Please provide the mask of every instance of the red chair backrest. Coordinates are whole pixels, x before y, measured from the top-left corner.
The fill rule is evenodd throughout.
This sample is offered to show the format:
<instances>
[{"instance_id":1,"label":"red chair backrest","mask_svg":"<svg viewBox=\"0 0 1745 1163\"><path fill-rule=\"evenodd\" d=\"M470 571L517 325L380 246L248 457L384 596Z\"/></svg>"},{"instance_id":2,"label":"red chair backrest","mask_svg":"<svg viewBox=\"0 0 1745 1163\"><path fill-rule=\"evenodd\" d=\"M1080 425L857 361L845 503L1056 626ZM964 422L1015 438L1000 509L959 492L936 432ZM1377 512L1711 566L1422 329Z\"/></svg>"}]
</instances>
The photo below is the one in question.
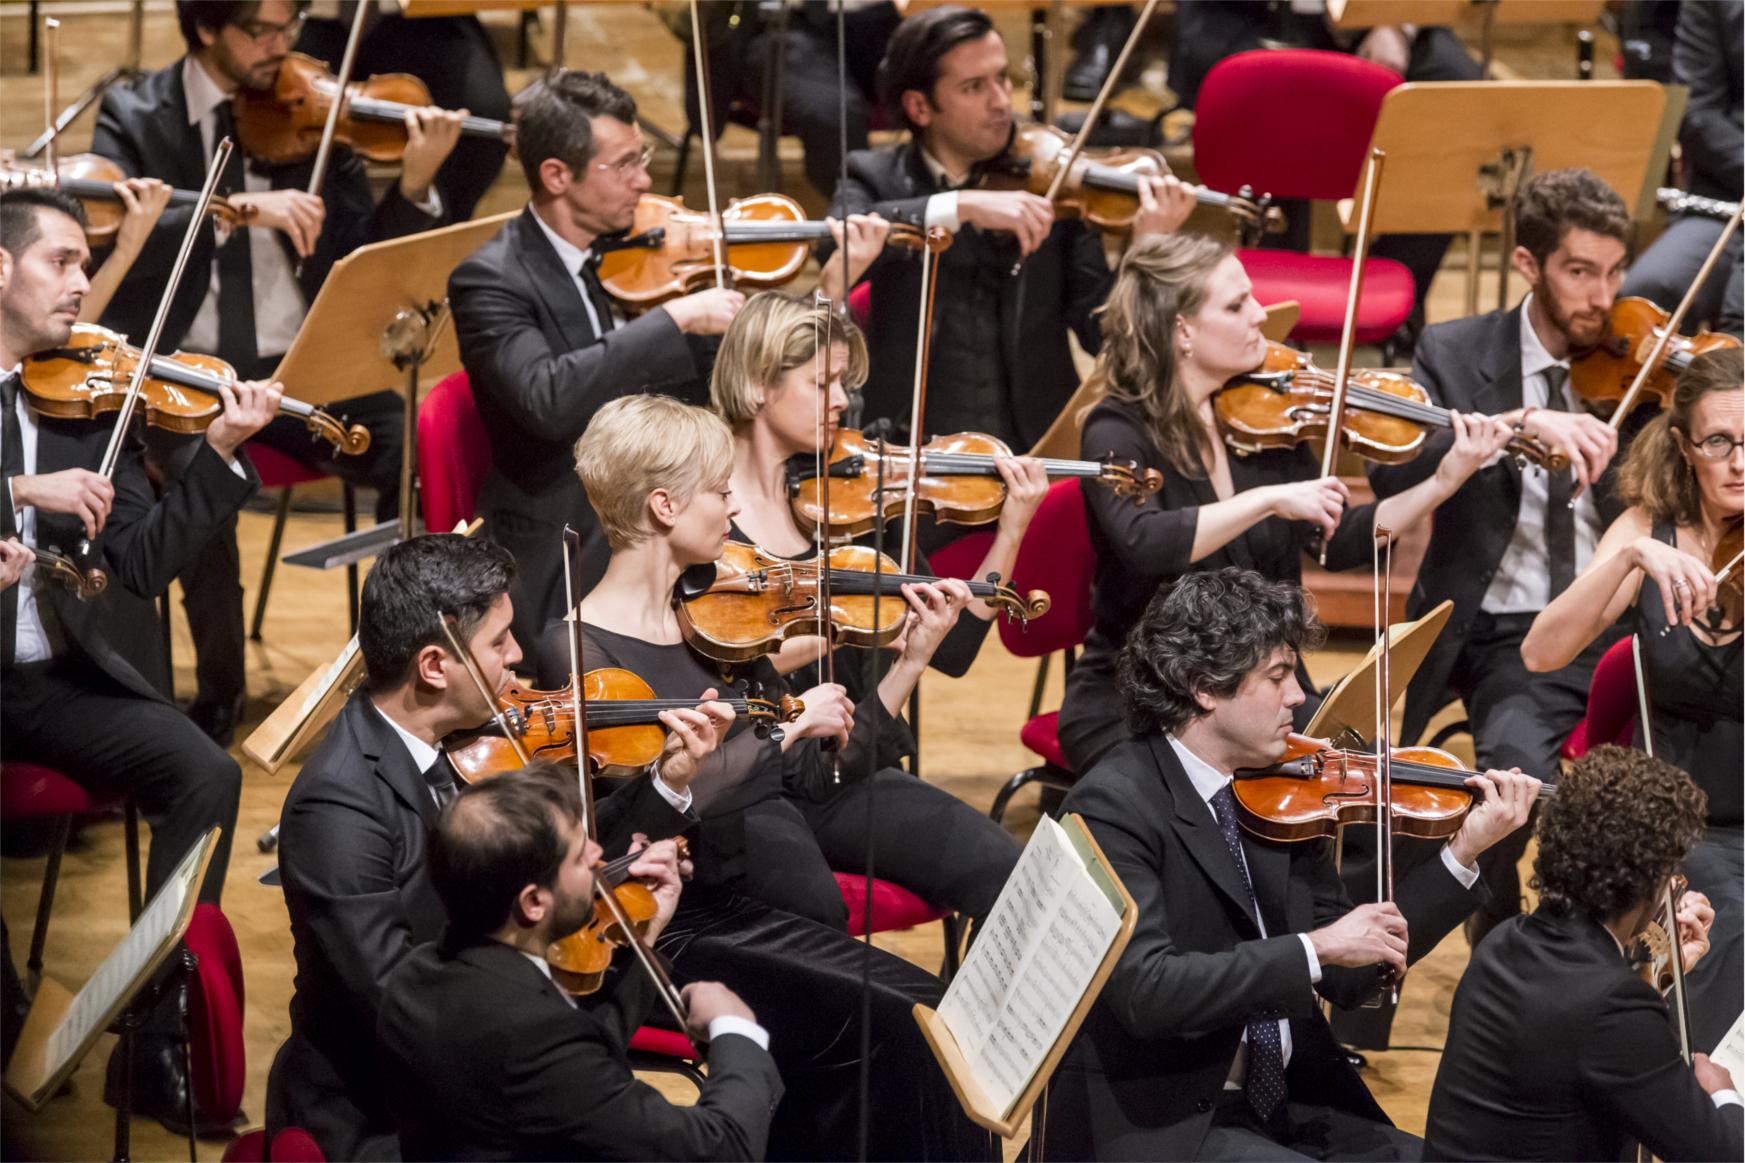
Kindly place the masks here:
<instances>
[{"instance_id":1,"label":"red chair backrest","mask_svg":"<svg viewBox=\"0 0 1745 1163\"><path fill-rule=\"evenodd\" d=\"M1607 743L1628 744L1637 718L1637 703L1632 648L1634 639L1627 637L1615 643L1605 652L1595 669L1590 685L1588 705L1584 719L1586 749Z\"/></svg>"},{"instance_id":2,"label":"red chair backrest","mask_svg":"<svg viewBox=\"0 0 1745 1163\"><path fill-rule=\"evenodd\" d=\"M189 1004L192 1080L199 1110L218 1122L228 1121L240 1109L246 1075L246 1055L243 1038L244 984L239 950L233 930L221 910L210 903L198 903L183 941L196 958L196 979L190 991Z\"/></svg>"},{"instance_id":3,"label":"red chair backrest","mask_svg":"<svg viewBox=\"0 0 1745 1163\"><path fill-rule=\"evenodd\" d=\"M998 622L1003 645L1017 657L1038 657L1082 644L1092 625L1091 592L1096 557L1090 541L1088 518L1079 479L1070 479L1054 482L1021 541L1012 573L1012 585L1022 594L1038 588L1050 594L1051 606L1045 614L1023 626L1002 617Z\"/></svg>"},{"instance_id":4,"label":"red chair backrest","mask_svg":"<svg viewBox=\"0 0 1745 1163\"><path fill-rule=\"evenodd\" d=\"M477 494L492 464L492 453L465 372L455 372L436 383L420 406L418 416L418 458L422 511L425 527L432 532L449 532L459 523L473 518Z\"/></svg>"},{"instance_id":5,"label":"red chair backrest","mask_svg":"<svg viewBox=\"0 0 1745 1163\"><path fill-rule=\"evenodd\" d=\"M1347 54L1316 50L1252 50L1221 59L1209 72L1197 98L1193 136L1195 169L1208 188L1235 194L1244 184L1275 197L1335 200L1352 196L1359 182L1382 98L1403 80L1389 69Z\"/></svg>"},{"instance_id":6,"label":"red chair backrest","mask_svg":"<svg viewBox=\"0 0 1745 1163\"><path fill-rule=\"evenodd\" d=\"M864 330L869 324L871 308L871 283L864 281L851 289L848 296L848 303L850 315L856 326Z\"/></svg>"}]
</instances>

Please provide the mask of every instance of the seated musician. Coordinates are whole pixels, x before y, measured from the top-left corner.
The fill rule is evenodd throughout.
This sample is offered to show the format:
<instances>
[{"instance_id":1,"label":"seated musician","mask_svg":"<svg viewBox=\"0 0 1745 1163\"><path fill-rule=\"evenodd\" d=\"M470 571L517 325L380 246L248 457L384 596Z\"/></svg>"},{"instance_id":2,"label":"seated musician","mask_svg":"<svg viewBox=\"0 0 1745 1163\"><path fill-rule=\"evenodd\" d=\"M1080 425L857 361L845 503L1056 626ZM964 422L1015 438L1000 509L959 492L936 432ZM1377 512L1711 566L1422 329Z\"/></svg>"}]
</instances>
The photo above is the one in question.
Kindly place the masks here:
<instances>
[{"instance_id":1,"label":"seated musician","mask_svg":"<svg viewBox=\"0 0 1745 1163\"><path fill-rule=\"evenodd\" d=\"M1656 1158L1672 1161L1736 1159L1745 1151L1745 1109L1729 1072L1699 1051L1683 1062L1666 1001L1629 960L1647 925L1656 921L1667 883L1704 832L1704 794L1684 772L1638 751L1602 745L1573 765L1539 815L1533 884L1541 896L1535 912L1505 921L1475 950L1454 994L1447 1037L1427 1111L1425 1159L1599 1160L1629 1158L1632 1139ZM1677 901L1677 945L1688 966L1706 959L1712 913L1702 893L1686 892Z\"/></svg>"},{"instance_id":2,"label":"seated musician","mask_svg":"<svg viewBox=\"0 0 1745 1163\"><path fill-rule=\"evenodd\" d=\"M455 767L438 747L451 732L483 726L488 714L461 661L447 650L440 620L447 615L493 689L502 689L522 655L510 631L513 560L496 544L445 533L400 542L378 558L363 587L358 638L368 677L297 774L281 815L280 865L298 969L289 1037L274 1061L268 1084L266 1119L270 1136L287 1125L305 1128L330 1158L395 1158L395 1140L376 1064L373 1035L386 975L414 946L440 936L444 915L424 870L427 839L441 805L455 795ZM712 749L725 707L668 711L662 720L674 731L655 773L621 788L600 810L601 839L618 853L634 831L665 836L687 827L690 782L698 759Z\"/></svg>"},{"instance_id":3,"label":"seated musician","mask_svg":"<svg viewBox=\"0 0 1745 1163\"><path fill-rule=\"evenodd\" d=\"M1177 234L1140 240L1124 256L1103 319L1104 348L1091 375L1108 393L1084 418L1080 449L1087 459L1111 454L1163 472L1163 489L1140 505L1094 485L1084 488L1097 561L1092 600L1094 620L1082 657L1069 673L1059 724L1061 744L1074 770L1083 773L1126 736L1116 690L1116 661L1121 645L1158 587L1190 571L1237 565L1255 569L1273 581L1300 584L1303 558L1317 536L1328 539L1328 567L1342 569L1370 563L1373 526L1402 530L1423 519L1505 444L1511 433L1507 425L1479 414L1452 416L1453 445L1425 481L1378 504L1350 507L1348 489L1337 477L1321 477L1319 454L1304 444L1243 455L1231 450L1213 398L1229 380L1260 367L1269 347L1259 328L1264 319L1240 260L1229 246L1201 235ZM1299 727L1306 724L1319 697L1312 695L1298 707ZM1299 668L1298 682L1309 690L1306 673Z\"/></svg>"},{"instance_id":4,"label":"seated musician","mask_svg":"<svg viewBox=\"0 0 1745 1163\"><path fill-rule=\"evenodd\" d=\"M8 499L0 520L0 537L16 537L24 546L72 553L87 538L111 583L105 595L82 602L39 570L27 570L3 594L3 698L0 702L0 755L47 764L94 791L128 796L153 831L144 887L148 898L198 839L215 824L224 829L200 890L200 899L216 903L223 889L240 792L239 765L192 725L112 644L110 609L122 590L140 601L159 595L218 527L233 518L259 480L237 449L277 413L280 387L241 381L195 446L186 473L159 498L147 478L141 442L132 432L122 442L113 477L98 474L116 419L54 419L37 413L20 381L21 362L66 343L87 289L84 213L79 203L52 189L0 191L0 418L4 427L3 471ZM162 1004L136 1043L132 1107L140 1113L181 1119L187 1083L179 1046L179 998Z\"/></svg>"},{"instance_id":5,"label":"seated musician","mask_svg":"<svg viewBox=\"0 0 1745 1163\"><path fill-rule=\"evenodd\" d=\"M895 31L880 68L880 98L912 135L900 145L850 153L846 183L835 192L834 215L876 213L888 221L955 230L954 244L940 256L924 425L928 435L979 430L1026 450L1044 434L1077 386L1068 333L1093 355L1101 344L1095 313L1107 297L1112 279L1099 232L1077 219L1057 219L1047 199L1023 190L981 189L983 175L1002 161L1015 133L1007 50L988 15L977 9L948 6L912 14ZM922 266L916 253L886 249L854 280L869 279L874 308L869 325L869 347L878 353L865 388L866 418L909 422ZM1193 209L1194 196L1174 178L1142 180L1134 238L1175 229ZM845 294L839 262L830 262L824 249L820 287L833 298Z\"/></svg>"},{"instance_id":6,"label":"seated musician","mask_svg":"<svg viewBox=\"0 0 1745 1163\"><path fill-rule=\"evenodd\" d=\"M1283 844L1243 834L1231 775L1278 761L1303 694L1296 680L1297 654L1321 634L1301 587L1229 567L1185 575L1154 598L1122 652L1122 694L1135 738L1112 751L1066 794L1064 811L1080 813L1138 906L1138 926L1052 1083L1045 1148L1055 1158L1158 1159L1416 1158L1417 1140L1393 1128L1333 1039L1316 996L1351 1006L1433 948L1481 896L1474 858L1503 835L1521 826L1540 783L1517 772L1490 771L1467 779L1475 802L1440 854L1400 878L1396 899L1353 907L1337 876L1330 844L1314 840Z\"/></svg>"},{"instance_id":7,"label":"seated musician","mask_svg":"<svg viewBox=\"0 0 1745 1163\"><path fill-rule=\"evenodd\" d=\"M411 951L383 981L379 1030L382 1070L406 1159L537 1159L762 1160L782 1087L767 1033L744 1002L720 982L694 982L683 989L689 1034L707 1047L708 1075L694 1105L676 1105L634 1074L626 1049L636 1028L665 1012L654 985L628 950L620 952L600 991L578 1000L553 981L545 950L593 919L593 883L602 848L587 835L574 769L545 760L467 788L441 814L429 838L428 877L448 919L441 939ZM642 849L629 875L651 881L658 910L640 939L650 949L672 918L682 890L679 855L670 839Z\"/></svg>"},{"instance_id":8,"label":"seated musician","mask_svg":"<svg viewBox=\"0 0 1745 1163\"><path fill-rule=\"evenodd\" d=\"M942 789L891 766L914 743L899 715L930 659L941 648L971 596L961 580L893 587L887 602L906 603L912 615L900 651L874 690L857 681L853 699L846 688L867 663L859 650L801 694L806 714L777 744L742 733L723 750L727 782L764 793L738 801L730 844L745 851L737 889L842 931L849 916L832 872L865 869L870 811L877 873L939 906L979 918L990 910L1020 851L1001 826ZM724 682L721 664L686 646L679 615L667 598L684 570L711 567L729 539L741 541L737 483L757 460L761 478L773 468L768 451L814 440L818 403L814 364L817 319L793 299L760 295L730 329L717 370L717 389L736 383L733 412L742 416L754 391L764 397L763 419L742 426L737 441L718 417L675 401L652 399L617 402L599 414L577 447L577 469L614 548L604 579L580 603L591 659L642 673L663 697L688 698ZM853 332L828 344L830 414L844 404L843 380L865 366ZM541 679L552 678L568 663L561 636L549 632L541 649ZM782 513L786 536L770 552L813 557ZM772 689L799 689L761 660L748 667ZM834 758L820 750L817 739L836 736L845 746ZM763 498L770 481L760 478L753 486Z\"/></svg>"},{"instance_id":9,"label":"seated musician","mask_svg":"<svg viewBox=\"0 0 1745 1163\"><path fill-rule=\"evenodd\" d=\"M1602 529L1620 510L1609 468L1619 435L1582 409L1568 386L1570 358L1603 337L1628 256L1632 225L1624 201L1589 170L1572 169L1537 173L1522 186L1517 209L1517 244L1510 261L1531 290L1515 308L1428 327L1416 348L1412 375L1439 407L1493 413L1570 457L1570 470L1553 474L1502 458L1474 474L1435 513L1430 543L1406 612L1417 619L1446 599L1454 610L1407 689L1401 741L1411 744L1452 695L1464 704L1479 767L1513 767L1544 776L1557 772L1562 744L1584 714L1593 666L1616 634L1604 633L1566 667L1534 675L1523 666L1519 648L1535 615L1564 590L1591 558ZM1493 848L1481 864L1491 893L1467 929L1474 943L1496 922L1521 911L1517 863L1528 838L1524 829ZM1444 434L1408 463L1373 467L1369 476L1378 496L1390 497L1436 472L1450 443Z\"/></svg>"},{"instance_id":10,"label":"seated musician","mask_svg":"<svg viewBox=\"0 0 1745 1163\"><path fill-rule=\"evenodd\" d=\"M411 117L401 175L377 203L359 156L335 144L320 193L307 193L315 159L268 167L237 146L217 192L256 214L249 228L201 231L164 327L159 350L216 354L246 379L268 375L290 347L333 263L363 244L406 235L441 224L445 217L431 181L460 134L457 115L430 110ZM93 133L92 151L112 160L128 175L160 178L176 188L199 190L219 139L236 134L231 98L242 89L271 92L308 4L289 0L179 0L177 14L187 51L182 58L128 86L113 86L105 94ZM246 691L240 563L233 528L226 527L181 577L197 659L198 690L189 715L221 745L229 744ZM397 393L380 392L347 401L335 410L371 430L371 447L360 456L338 455L292 417L276 418L258 439L295 460L376 490L378 521L397 512L403 406ZM192 208L167 209L99 322L142 342L151 327L162 281L173 267ZM171 477L185 471L187 444L168 437L153 444L153 454Z\"/></svg>"},{"instance_id":11,"label":"seated musician","mask_svg":"<svg viewBox=\"0 0 1745 1163\"><path fill-rule=\"evenodd\" d=\"M679 297L626 322L604 291L595 272L596 240L630 229L639 200L652 184L646 167L651 151L637 125L635 100L601 74L570 70L547 77L518 111L516 152L532 193L526 210L452 273L449 292L460 350L491 446L494 462L477 501L487 534L512 550L520 569L515 595L517 634L530 643L563 606L560 530L569 523L595 546L601 537L573 471L573 445L602 403L630 392L670 392L702 400L708 373L708 351L690 339L722 333L744 300L738 292L713 288ZM583 554L603 564L604 552Z\"/></svg>"},{"instance_id":12,"label":"seated musician","mask_svg":"<svg viewBox=\"0 0 1745 1163\"><path fill-rule=\"evenodd\" d=\"M1629 505L1606 530L1583 574L1537 616L1520 649L1527 669L1538 674L1566 665L1626 613L1631 615L1650 705L1650 742L1656 756L1688 773L1707 796L1707 830L1686 856L1682 872L1714 903L1713 951L1687 981L1694 1042L1701 1051L1713 1050L1745 1007L1742 960L1745 880L1745 793L1739 773L1745 751L1745 671L1736 594L1732 611L1719 608L1713 561L1729 527L1736 532L1745 506L1745 359L1737 348L1698 355L1682 375L1664 410L1637 433L1619 470L1619 494Z\"/></svg>"}]
</instances>

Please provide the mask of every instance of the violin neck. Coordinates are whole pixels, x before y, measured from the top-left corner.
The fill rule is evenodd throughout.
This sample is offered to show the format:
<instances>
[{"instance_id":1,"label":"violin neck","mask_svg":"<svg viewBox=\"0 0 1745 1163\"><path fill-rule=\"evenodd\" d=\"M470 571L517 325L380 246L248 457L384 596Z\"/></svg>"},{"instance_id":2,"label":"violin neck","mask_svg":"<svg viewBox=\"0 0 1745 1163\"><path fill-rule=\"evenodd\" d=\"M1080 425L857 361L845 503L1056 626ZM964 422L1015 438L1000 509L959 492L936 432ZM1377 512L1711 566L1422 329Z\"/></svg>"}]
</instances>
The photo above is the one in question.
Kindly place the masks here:
<instances>
[{"instance_id":1,"label":"violin neck","mask_svg":"<svg viewBox=\"0 0 1745 1163\"><path fill-rule=\"evenodd\" d=\"M999 476L994 456L975 453L922 452L922 471L950 475ZM1042 459L1042 465L1050 478L1095 478L1102 474L1103 464L1091 461L1054 459Z\"/></svg>"},{"instance_id":2,"label":"violin neck","mask_svg":"<svg viewBox=\"0 0 1745 1163\"><path fill-rule=\"evenodd\" d=\"M58 184L60 190L78 199L99 199L118 202L120 198L116 192L113 184L85 178L62 178ZM173 188L168 199L171 206L192 205L199 203L199 192Z\"/></svg>"},{"instance_id":3,"label":"violin neck","mask_svg":"<svg viewBox=\"0 0 1745 1163\"><path fill-rule=\"evenodd\" d=\"M217 375L200 368L184 364L164 356L153 356L149 377L216 396L220 395L220 389L230 382ZM315 412L315 408L305 402L288 397L281 397L279 412L305 419Z\"/></svg>"},{"instance_id":4,"label":"violin neck","mask_svg":"<svg viewBox=\"0 0 1745 1163\"><path fill-rule=\"evenodd\" d=\"M698 706L698 699L633 699L629 700L589 699L587 707L588 726L593 729L651 725L658 724L660 714L669 710L692 709ZM724 697L716 700L727 704L740 716L748 715L749 707L744 697Z\"/></svg>"},{"instance_id":5,"label":"violin neck","mask_svg":"<svg viewBox=\"0 0 1745 1163\"><path fill-rule=\"evenodd\" d=\"M416 107L404 103L365 97L353 97L346 104L346 112L355 119L399 124L403 123L406 113ZM508 138L509 128L505 122L470 115L461 119L461 129L464 136L487 137L503 140Z\"/></svg>"},{"instance_id":6,"label":"violin neck","mask_svg":"<svg viewBox=\"0 0 1745 1163\"><path fill-rule=\"evenodd\" d=\"M804 220L796 221L739 221L726 223L724 232L727 244L796 243L810 243L829 237L829 228L825 222Z\"/></svg>"},{"instance_id":7,"label":"violin neck","mask_svg":"<svg viewBox=\"0 0 1745 1163\"><path fill-rule=\"evenodd\" d=\"M877 592L886 596L900 594L901 585L931 584L940 581L937 577L891 572L876 573L869 571L832 569L827 571L829 584L833 592L848 596L870 596ZM998 592L995 586L986 582L968 581L967 585L971 593L978 598L994 597Z\"/></svg>"},{"instance_id":8,"label":"violin neck","mask_svg":"<svg viewBox=\"0 0 1745 1163\"><path fill-rule=\"evenodd\" d=\"M1138 195L1138 179L1140 175L1106 166L1093 165L1088 167L1083 180L1084 184L1091 188L1134 195ZM1208 188L1202 185L1194 185L1192 188L1200 204L1229 209L1235 205L1235 200L1229 195Z\"/></svg>"}]
</instances>

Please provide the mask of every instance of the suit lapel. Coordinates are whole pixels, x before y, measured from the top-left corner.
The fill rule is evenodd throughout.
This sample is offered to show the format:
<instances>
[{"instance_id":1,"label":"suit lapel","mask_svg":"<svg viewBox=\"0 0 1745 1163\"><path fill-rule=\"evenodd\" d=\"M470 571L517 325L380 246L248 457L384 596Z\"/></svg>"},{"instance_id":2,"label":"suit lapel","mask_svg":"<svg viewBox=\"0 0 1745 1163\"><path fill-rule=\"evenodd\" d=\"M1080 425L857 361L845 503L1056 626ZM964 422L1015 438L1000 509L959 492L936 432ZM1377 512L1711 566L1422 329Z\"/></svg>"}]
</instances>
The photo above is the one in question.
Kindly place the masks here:
<instances>
[{"instance_id":1,"label":"suit lapel","mask_svg":"<svg viewBox=\"0 0 1745 1163\"><path fill-rule=\"evenodd\" d=\"M354 724L359 740L360 751L371 763L376 776L389 786L396 796L418 813L426 828L433 828L438 814L436 804L422 773L418 769L404 743L383 716L371 703L366 693L359 691L349 709L354 712Z\"/></svg>"},{"instance_id":2,"label":"suit lapel","mask_svg":"<svg viewBox=\"0 0 1745 1163\"><path fill-rule=\"evenodd\" d=\"M1494 342L1489 345L1481 371L1484 381L1474 396L1475 410L1492 415L1513 411L1523 407L1523 385L1520 351L1522 308L1518 306L1500 318ZM1512 457L1504 456L1501 461L1507 475L1510 505L1518 505L1521 485L1521 468Z\"/></svg>"},{"instance_id":3,"label":"suit lapel","mask_svg":"<svg viewBox=\"0 0 1745 1163\"><path fill-rule=\"evenodd\" d=\"M567 271L528 207L513 225L516 231L514 240L537 293L556 322L568 350L578 350L595 342L598 338L587 324L586 308L571 272Z\"/></svg>"},{"instance_id":4,"label":"suit lapel","mask_svg":"<svg viewBox=\"0 0 1745 1163\"><path fill-rule=\"evenodd\" d=\"M1160 775L1174 802L1175 814L1171 823L1186 850L1224 897L1233 912L1256 937L1260 931L1250 910L1249 897L1215 817L1181 766L1167 738L1155 734L1148 741Z\"/></svg>"}]
</instances>

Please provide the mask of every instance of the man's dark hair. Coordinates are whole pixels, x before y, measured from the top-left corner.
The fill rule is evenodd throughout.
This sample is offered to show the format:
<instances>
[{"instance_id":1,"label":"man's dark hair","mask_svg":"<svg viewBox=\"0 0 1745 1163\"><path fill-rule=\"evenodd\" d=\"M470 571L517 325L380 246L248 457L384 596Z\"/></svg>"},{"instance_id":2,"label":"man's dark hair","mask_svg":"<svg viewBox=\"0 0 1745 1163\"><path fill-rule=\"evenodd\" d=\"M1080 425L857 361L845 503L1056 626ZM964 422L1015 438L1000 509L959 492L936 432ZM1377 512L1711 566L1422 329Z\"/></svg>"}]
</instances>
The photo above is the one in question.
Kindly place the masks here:
<instances>
[{"instance_id":1,"label":"man's dark hair","mask_svg":"<svg viewBox=\"0 0 1745 1163\"><path fill-rule=\"evenodd\" d=\"M517 897L528 884L552 887L569 852L568 828L580 819L581 801L574 771L552 760L536 760L521 771L506 773L467 787L443 810L427 851L427 871L448 916L450 939L469 941L494 933L508 920Z\"/></svg>"},{"instance_id":2,"label":"man's dark hair","mask_svg":"<svg viewBox=\"0 0 1745 1163\"><path fill-rule=\"evenodd\" d=\"M627 124L635 124L637 109L634 99L601 73L570 69L555 69L530 84L538 89L523 100L518 95L515 148L530 188L540 190L539 170L544 161L553 157L563 162L576 175L594 158L591 118L607 115Z\"/></svg>"},{"instance_id":3,"label":"man's dark hair","mask_svg":"<svg viewBox=\"0 0 1745 1163\"><path fill-rule=\"evenodd\" d=\"M507 550L485 538L469 538L456 534L429 534L398 543L382 554L366 578L362 594L357 638L367 667L369 689L380 692L403 682L414 657L426 646L446 642L440 620L445 613L456 618L459 637L467 641L515 576L515 562Z\"/></svg>"},{"instance_id":4,"label":"man's dark hair","mask_svg":"<svg viewBox=\"0 0 1745 1163\"><path fill-rule=\"evenodd\" d=\"M1266 663L1278 649L1287 647L1300 653L1319 644L1324 633L1301 586L1269 580L1253 570L1229 567L1213 571L1191 572L1156 593L1119 655L1119 683L1129 728L1139 737L1178 730L1203 712L1195 697L1200 693L1222 698L1233 696L1247 675Z\"/></svg>"},{"instance_id":5,"label":"man's dark hair","mask_svg":"<svg viewBox=\"0 0 1745 1163\"><path fill-rule=\"evenodd\" d=\"M1628 209L1622 198L1590 169L1572 168L1534 174L1520 189L1516 205L1516 236L1518 244L1528 250L1542 266L1571 229L1581 229L1615 239L1628 248L1632 237L1632 225Z\"/></svg>"},{"instance_id":6,"label":"man's dark hair","mask_svg":"<svg viewBox=\"0 0 1745 1163\"><path fill-rule=\"evenodd\" d=\"M242 23L253 19L259 8L259 0L177 0L176 6L178 23L189 52L196 52L204 47L199 35L201 29L216 34L229 25ZM309 6L309 0L294 0L295 13L302 14Z\"/></svg>"},{"instance_id":7,"label":"man's dark hair","mask_svg":"<svg viewBox=\"0 0 1745 1163\"><path fill-rule=\"evenodd\" d=\"M1635 749L1602 744L1581 758L1556 782L1556 796L1541 805L1532 883L1540 895L1540 907L1554 913L1579 912L1602 923L1651 898L1704 834L1708 797L1684 771Z\"/></svg>"},{"instance_id":8,"label":"man's dark hair","mask_svg":"<svg viewBox=\"0 0 1745 1163\"><path fill-rule=\"evenodd\" d=\"M924 94L931 106L940 73L940 59L959 45L982 38L995 29L987 13L975 8L948 6L925 11L904 20L890 40L877 72L877 89L880 102L913 133L921 131L904 112L902 98L906 91L915 90Z\"/></svg>"},{"instance_id":9,"label":"man's dark hair","mask_svg":"<svg viewBox=\"0 0 1745 1163\"><path fill-rule=\"evenodd\" d=\"M0 192L0 247L16 258L36 242L42 234L40 216L42 210L58 212L72 219L83 229L88 221L84 208L78 200L57 189L28 187Z\"/></svg>"}]
</instances>

